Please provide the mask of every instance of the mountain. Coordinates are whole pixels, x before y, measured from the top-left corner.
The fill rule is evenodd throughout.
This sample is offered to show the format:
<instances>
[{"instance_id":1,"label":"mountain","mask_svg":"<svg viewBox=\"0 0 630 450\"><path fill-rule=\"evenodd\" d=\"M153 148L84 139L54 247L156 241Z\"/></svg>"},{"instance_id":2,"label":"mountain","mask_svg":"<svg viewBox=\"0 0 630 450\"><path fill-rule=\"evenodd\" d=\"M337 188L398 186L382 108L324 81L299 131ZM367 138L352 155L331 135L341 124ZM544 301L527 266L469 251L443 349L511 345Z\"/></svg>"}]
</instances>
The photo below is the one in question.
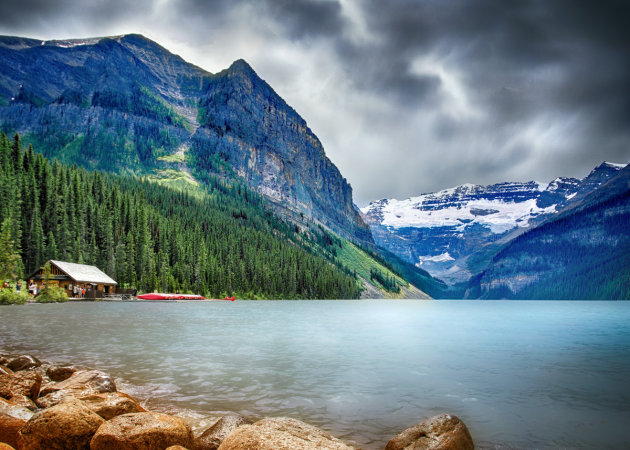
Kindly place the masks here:
<instances>
[{"instance_id":1,"label":"mountain","mask_svg":"<svg viewBox=\"0 0 630 450\"><path fill-rule=\"evenodd\" d=\"M371 233L352 202L352 188L325 154L322 144L300 116L244 61L239 60L220 73L212 74L187 62L140 34L100 38L48 41L4 36L0 38L0 128L8 134L20 132L25 143L31 143L48 157L87 168L147 175L160 179L171 177L173 168L182 173L185 181L207 183L213 175L227 180L243 179L247 185L273 202L282 215L320 223L346 238L371 243Z\"/></svg>"},{"instance_id":2,"label":"mountain","mask_svg":"<svg viewBox=\"0 0 630 450\"><path fill-rule=\"evenodd\" d=\"M496 253L505 245L529 229L536 226L581 202L620 172L624 165L604 162L582 180L571 178L558 178L547 184L532 181L524 183L512 182L483 186L468 184L434 193L425 194L405 200L385 199L371 203L362 210L366 222L371 226L375 242L393 253L451 284L464 283L472 276L484 270Z\"/></svg>"},{"instance_id":3,"label":"mountain","mask_svg":"<svg viewBox=\"0 0 630 450\"><path fill-rule=\"evenodd\" d=\"M630 299L630 206L630 165L614 174L607 182L604 177L601 184L595 186L591 192L582 192L582 198L565 206L560 212L540 225L515 238L500 250L492 259L485 270L471 280L466 295L473 298L573 299Z\"/></svg>"}]
</instances>

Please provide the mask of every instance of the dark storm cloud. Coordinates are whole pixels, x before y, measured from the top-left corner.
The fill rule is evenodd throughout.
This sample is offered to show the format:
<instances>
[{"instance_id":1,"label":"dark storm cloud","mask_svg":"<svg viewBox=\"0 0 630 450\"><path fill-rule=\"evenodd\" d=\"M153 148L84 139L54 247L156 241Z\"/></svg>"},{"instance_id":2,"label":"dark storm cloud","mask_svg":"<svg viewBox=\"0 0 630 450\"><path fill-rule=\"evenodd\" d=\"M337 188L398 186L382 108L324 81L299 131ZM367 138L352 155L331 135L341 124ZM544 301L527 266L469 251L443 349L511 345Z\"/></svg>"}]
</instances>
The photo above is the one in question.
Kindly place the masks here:
<instances>
[{"instance_id":1,"label":"dark storm cloud","mask_svg":"<svg viewBox=\"0 0 630 450\"><path fill-rule=\"evenodd\" d=\"M3 0L0 4L0 27L11 30L28 29L35 29L44 25L64 26L69 20L78 20L97 25L111 23L134 14L141 14L151 7L151 0L141 0L130 2L123 0L99 1L53 0Z\"/></svg>"},{"instance_id":2,"label":"dark storm cloud","mask_svg":"<svg viewBox=\"0 0 630 450\"><path fill-rule=\"evenodd\" d=\"M363 43L338 42L336 48L343 60L351 59L356 72L351 78L365 80L358 87L397 93L400 108L427 110L436 106L434 101L423 103L428 93L448 86L438 80L422 93L405 81L421 76L410 71L414 59L428 58L439 61L454 71L465 90L469 101L483 118L458 119L439 113L434 118L430 135L418 133L415 152L409 145L408 158L420 166L437 161L424 153L433 151L438 142L459 143L463 155L467 151L478 155L468 168L448 169L440 180L427 173L426 188L434 189L467 181L488 182L512 176L546 179L556 175L584 175L592 164L605 159L627 162L630 156L630 3L621 1L594 2L590 1L424 1L412 2L401 0L383 1L361 1L363 16L373 38ZM525 158L544 164L537 172L524 170L521 174L515 167L526 166ZM531 142L514 137L525 129L530 129ZM373 55L377 55L379 65L368 62ZM409 183L408 194L419 188ZM389 72L409 77L388 76ZM494 148L480 149L476 145Z\"/></svg>"},{"instance_id":3,"label":"dark storm cloud","mask_svg":"<svg viewBox=\"0 0 630 450\"><path fill-rule=\"evenodd\" d=\"M271 13L275 17L279 24L283 25L289 36L294 39L298 39L316 37L324 37L329 38L337 36L341 33L345 25L341 5L335 1L303 0L266 0L260 2L260 5L268 8Z\"/></svg>"},{"instance_id":4,"label":"dark storm cloud","mask_svg":"<svg viewBox=\"0 0 630 450\"><path fill-rule=\"evenodd\" d=\"M144 31L167 48L172 44L207 70L218 70L243 57L302 114L320 137L330 157L354 186L358 203L389 196L403 197L468 182L491 183L512 179L549 181L557 176L583 176L601 160L630 161L630 2L623 0L387 0L177 0L151 1L5 0L0 3L0 33L32 36L57 35L63 29L65 38Z\"/></svg>"}]
</instances>

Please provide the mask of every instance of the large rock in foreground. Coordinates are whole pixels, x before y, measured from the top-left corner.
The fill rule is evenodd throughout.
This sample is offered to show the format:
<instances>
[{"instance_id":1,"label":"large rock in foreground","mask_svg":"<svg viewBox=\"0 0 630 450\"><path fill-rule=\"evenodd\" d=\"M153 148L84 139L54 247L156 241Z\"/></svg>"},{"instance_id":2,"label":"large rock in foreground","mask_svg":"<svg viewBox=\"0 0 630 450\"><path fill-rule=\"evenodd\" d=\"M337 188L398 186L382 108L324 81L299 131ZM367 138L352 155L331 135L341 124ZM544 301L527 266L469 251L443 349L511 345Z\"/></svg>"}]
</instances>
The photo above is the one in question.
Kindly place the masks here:
<instances>
[{"instance_id":1,"label":"large rock in foreground","mask_svg":"<svg viewBox=\"0 0 630 450\"><path fill-rule=\"evenodd\" d=\"M446 414L442 414L428 419L412 427L405 430L391 439L386 446L384 450L474 450L474 445L471 436L466 426L460 419L455 416Z\"/></svg>"},{"instance_id":2,"label":"large rock in foreground","mask_svg":"<svg viewBox=\"0 0 630 450\"><path fill-rule=\"evenodd\" d=\"M47 408L59 403L64 399L68 397L82 397L100 393L115 392L116 388L114 380L106 373L96 370L82 370L74 373L68 378L63 381L55 383L51 383L42 388L39 398L36 403L40 408Z\"/></svg>"},{"instance_id":3,"label":"large rock in foreground","mask_svg":"<svg viewBox=\"0 0 630 450\"><path fill-rule=\"evenodd\" d=\"M42 382L42 376L31 370L14 373L0 373L0 397L9 399L15 395L22 395L34 400L38 398Z\"/></svg>"},{"instance_id":4,"label":"large rock in foreground","mask_svg":"<svg viewBox=\"0 0 630 450\"><path fill-rule=\"evenodd\" d=\"M183 419L173 416L157 413L144 412L118 416L107 422L99 429L92 439L90 446L90 450L161 450L173 445L180 445L186 448L192 448L193 434L191 429Z\"/></svg>"},{"instance_id":5,"label":"large rock in foreground","mask_svg":"<svg viewBox=\"0 0 630 450\"><path fill-rule=\"evenodd\" d=\"M130 413L147 412L138 402L130 396L121 392L112 392L108 393L94 394L89 396L85 396L78 398L83 402L93 411L107 421L117 416Z\"/></svg>"},{"instance_id":6,"label":"large rock in foreground","mask_svg":"<svg viewBox=\"0 0 630 450\"><path fill-rule=\"evenodd\" d=\"M198 437L195 440L194 446L195 450L216 450L227 436L239 426L251 424L251 421L240 415L236 414L231 414L225 416L220 419L212 426L207 429Z\"/></svg>"},{"instance_id":7,"label":"large rock in foreground","mask_svg":"<svg viewBox=\"0 0 630 450\"><path fill-rule=\"evenodd\" d=\"M19 431L33 415L31 411L25 408L11 404L10 402L4 399L0 398L0 442L9 444L15 447L18 445L19 437Z\"/></svg>"},{"instance_id":8,"label":"large rock in foreground","mask_svg":"<svg viewBox=\"0 0 630 450\"><path fill-rule=\"evenodd\" d=\"M24 426L19 433L21 437L20 447L25 449L34 450L66 449L88 449L93 435L105 421L81 402L76 400L69 400L36 413Z\"/></svg>"},{"instance_id":9,"label":"large rock in foreground","mask_svg":"<svg viewBox=\"0 0 630 450\"><path fill-rule=\"evenodd\" d=\"M219 448L221 450L239 450L243 449L256 450L275 450L280 449L303 450L328 449L344 450L353 448L320 429L295 419L287 418L267 418L250 425L244 425L239 427L225 438Z\"/></svg>"},{"instance_id":10,"label":"large rock in foreground","mask_svg":"<svg viewBox=\"0 0 630 450\"><path fill-rule=\"evenodd\" d=\"M19 430L26 424L26 420L6 414L7 413L0 412L0 442L8 444L14 447L17 447L19 439Z\"/></svg>"}]
</instances>

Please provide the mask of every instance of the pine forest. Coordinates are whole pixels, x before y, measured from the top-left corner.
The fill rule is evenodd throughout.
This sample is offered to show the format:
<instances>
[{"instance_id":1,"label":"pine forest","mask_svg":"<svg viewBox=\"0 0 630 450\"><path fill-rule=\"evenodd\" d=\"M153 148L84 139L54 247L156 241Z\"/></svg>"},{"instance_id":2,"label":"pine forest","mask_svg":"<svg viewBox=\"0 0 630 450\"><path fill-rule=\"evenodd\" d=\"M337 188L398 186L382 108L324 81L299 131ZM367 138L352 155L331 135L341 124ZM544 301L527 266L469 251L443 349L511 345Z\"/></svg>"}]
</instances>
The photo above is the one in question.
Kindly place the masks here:
<instances>
[{"instance_id":1,"label":"pine forest","mask_svg":"<svg viewBox=\"0 0 630 450\"><path fill-rule=\"evenodd\" d=\"M17 134L11 140L3 132L0 136L0 214L0 252L5 260L14 261L14 277L26 277L50 259L95 265L114 278L121 287L135 288L142 292L160 291L165 292L197 293L213 298L235 295L240 298L357 298L362 288L355 274L310 250L321 237L281 220L271 212L261 197L237 182L229 183L210 177L201 196L173 190L142 178L94 172L48 160L30 146L25 151Z\"/></svg>"}]
</instances>

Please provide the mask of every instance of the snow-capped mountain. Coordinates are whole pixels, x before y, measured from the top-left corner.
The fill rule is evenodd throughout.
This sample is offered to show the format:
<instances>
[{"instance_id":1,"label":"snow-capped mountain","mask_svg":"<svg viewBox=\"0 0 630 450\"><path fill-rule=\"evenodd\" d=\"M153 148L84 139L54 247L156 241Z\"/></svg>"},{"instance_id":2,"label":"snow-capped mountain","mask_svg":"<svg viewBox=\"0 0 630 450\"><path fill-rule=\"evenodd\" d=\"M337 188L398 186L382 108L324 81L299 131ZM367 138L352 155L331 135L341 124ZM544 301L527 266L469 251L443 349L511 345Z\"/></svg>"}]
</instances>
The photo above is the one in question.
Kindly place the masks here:
<instances>
[{"instance_id":1,"label":"snow-capped mountain","mask_svg":"<svg viewBox=\"0 0 630 450\"><path fill-rule=\"evenodd\" d=\"M549 183L531 182L508 182L485 186L466 184L437 192L424 194L404 200L386 199L373 202L361 210L365 221L370 224L376 243L439 278L451 283L465 280L484 267L494 248L499 244L504 244L530 227L554 215L572 202L583 197L622 169L626 165L604 162L583 179L557 178Z\"/></svg>"}]
</instances>

